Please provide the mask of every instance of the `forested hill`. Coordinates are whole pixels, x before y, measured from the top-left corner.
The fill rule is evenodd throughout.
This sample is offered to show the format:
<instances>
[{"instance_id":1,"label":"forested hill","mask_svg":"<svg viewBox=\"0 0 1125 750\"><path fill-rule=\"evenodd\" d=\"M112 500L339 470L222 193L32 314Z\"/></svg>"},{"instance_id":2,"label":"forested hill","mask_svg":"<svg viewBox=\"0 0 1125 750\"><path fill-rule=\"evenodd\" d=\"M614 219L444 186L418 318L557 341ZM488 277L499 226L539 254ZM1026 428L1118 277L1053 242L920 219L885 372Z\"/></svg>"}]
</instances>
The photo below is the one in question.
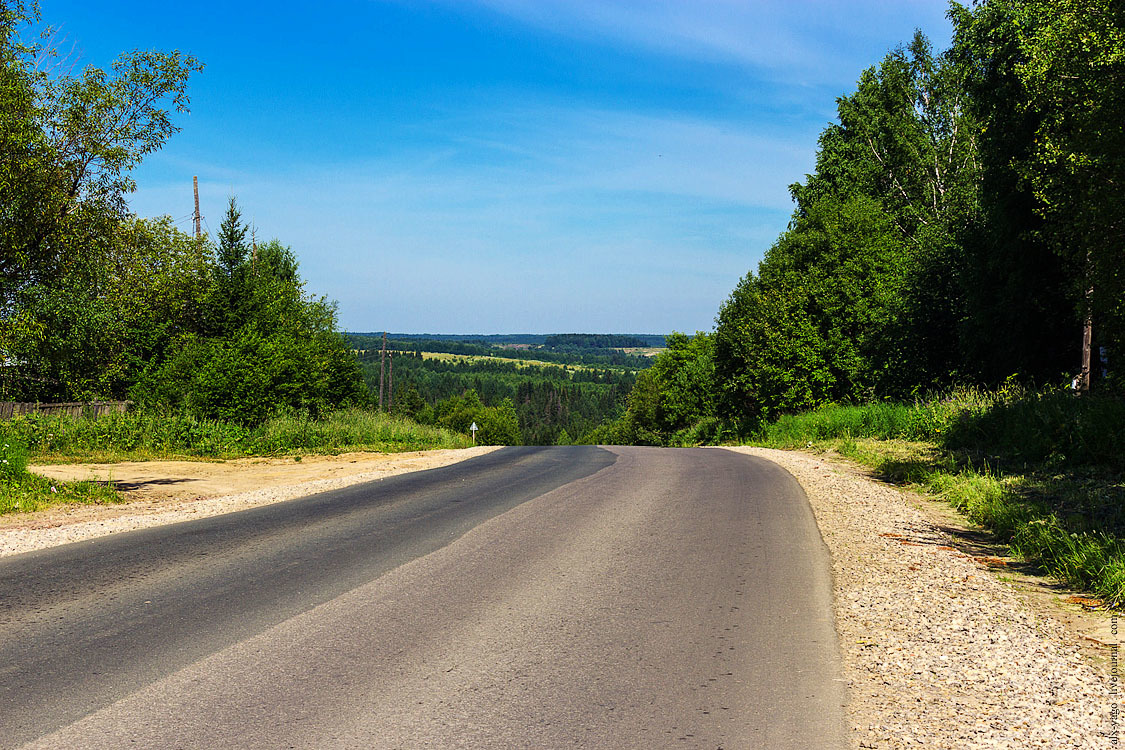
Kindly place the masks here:
<instances>
[{"instance_id":1,"label":"forested hill","mask_svg":"<svg viewBox=\"0 0 1125 750\"><path fill-rule=\"evenodd\" d=\"M727 430L746 434L778 416L836 402L906 399L960 385L991 387L1007 382L1119 395L1125 388L1125 132L1125 4L1108 0L983 0L969 8L953 3L950 12L954 30L952 48L937 53L920 33L861 74L854 91L837 99L837 119L820 134L815 170L790 188L795 205L789 227L721 304L714 333L669 337L668 350L640 377L629 402L629 417L601 436L605 440L652 442L704 439Z\"/></svg>"},{"instance_id":2,"label":"forested hill","mask_svg":"<svg viewBox=\"0 0 1125 750\"><path fill-rule=\"evenodd\" d=\"M605 348L605 344L645 344L654 337L588 334L561 338L572 345L555 349L546 344L553 336L543 336L538 344L497 336L487 343L476 337L432 339L387 337L371 334L348 334L349 344L355 349L373 401L381 398L387 409L422 423L440 425L463 432L475 421L488 420L492 432L504 434L504 442L534 445L550 445L589 441L601 426L621 418L638 373L650 367L654 357L624 353L621 349Z\"/></svg>"},{"instance_id":3,"label":"forested hill","mask_svg":"<svg viewBox=\"0 0 1125 750\"><path fill-rule=\"evenodd\" d=\"M386 346L397 351L441 353L471 356L500 356L505 358L563 365L583 365L593 367L612 367L638 370L648 368L652 363L652 356L628 353L619 348L574 346L557 349L544 344L551 336L535 337L543 340L538 344L527 344L523 335L507 337L502 336L480 337L467 336L463 337L446 336L436 340L413 335L406 337L388 334ZM382 334L366 334L350 333L345 335L352 348L361 351L378 350L383 347ZM650 341L659 337L661 344L642 346L638 348L654 348L661 345L664 337L644 336L621 337L630 341Z\"/></svg>"}]
</instances>

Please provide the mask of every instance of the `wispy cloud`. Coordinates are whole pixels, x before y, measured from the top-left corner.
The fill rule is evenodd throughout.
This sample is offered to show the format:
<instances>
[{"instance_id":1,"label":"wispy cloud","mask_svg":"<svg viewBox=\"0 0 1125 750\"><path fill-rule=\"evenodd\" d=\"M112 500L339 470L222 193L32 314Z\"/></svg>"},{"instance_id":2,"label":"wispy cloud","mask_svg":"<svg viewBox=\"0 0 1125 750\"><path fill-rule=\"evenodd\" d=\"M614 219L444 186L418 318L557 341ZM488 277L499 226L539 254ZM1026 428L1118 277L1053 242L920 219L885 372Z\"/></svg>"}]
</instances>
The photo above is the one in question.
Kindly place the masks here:
<instances>
[{"instance_id":1,"label":"wispy cloud","mask_svg":"<svg viewBox=\"0 0 1125 750\"><path fill-rule=\"evenodd\" d=\"M712 62L728 62L753 67L790 80L814 78L822 83L826 72L847 83L856 77L849 64L855 49L885 35L888 28L900 28L905 35L924 17L928 22L942 18L949 3L945 0L880 0L860 3L853 0L660 0L645 2L630 0L474 0L474 4L547 31L586 40L602 40L671 55Z\"/></svg>"}]
</instances>

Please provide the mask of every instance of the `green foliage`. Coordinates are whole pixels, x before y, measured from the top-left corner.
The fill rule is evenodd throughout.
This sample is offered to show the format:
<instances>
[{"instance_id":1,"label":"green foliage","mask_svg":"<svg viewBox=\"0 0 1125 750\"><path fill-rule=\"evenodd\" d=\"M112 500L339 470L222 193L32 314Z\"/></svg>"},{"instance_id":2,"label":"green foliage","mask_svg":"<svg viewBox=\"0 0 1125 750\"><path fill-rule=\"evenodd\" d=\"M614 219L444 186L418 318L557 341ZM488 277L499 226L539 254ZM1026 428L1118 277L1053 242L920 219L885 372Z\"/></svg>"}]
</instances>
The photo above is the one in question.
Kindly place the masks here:
<instances>
[{"instance_id":1,"label":"green foliage","mask_svg":"<svg viewBox=\"0 0 1125 750\"><path fill-rule=\"evenodd\" d=\"M176 130L168 110L187 111L186 83L191 74L203 70L196 59L178 52L136 51L117 58L109 72L89 66L78 76L49 74L55 51L40 44L19 43L19 28L39 21L38 8L17 0L5 3L0 22L0 150L0 248L0 310L11 311L28 288L52 287L76 265L85 265L108 246L95 240L127 214L124 196L135 188L128 174L147 154L159 149ZM0 335L0 347L8 344Z\"/></svg>"},{"instance_id":2,"label":"green foliage","mask_svg":"<svg viewBox=\"0 0 1125 750\"><path fill-rule=\"evenodd\" d=\"M1072 471L1087 466L1125 474L1125 402L1115 397L1093 395L1087 398L1079 398L1065 390L1029 394L1019 399L999 401L986 410L969 414L950 425L942 441L943 446L950 449L1001 456L1011 465L1038 465L1057 471Z\"/></svg>"},{"instance_id":3,"label":"green foliage","mask_svg":"<svg viewBox=\"0 0 1125 750\"><path fill-rule=\"evenodd\" d=\"M1125 149L1121 89L1125 74L1125 11L1108 0L1088 3L1035 0L986 0L969 9L953 4L954 47L937 56L921 34L862 74L855 92L838 99L838 120L821 133L815 172L790 188L797 207L789 227L766 254L758 269L743 279L719 310L713 352L718 419L747 433L778 418L835 402L899 399L961 383L995 386L1014 371L1024 383L1057 382L1076 372L1082 318L1095 317L1095 354L1106 349L1104 389L1125 381L1120 372L1125 336L1125 196ZM1076 423L1060 419L1032 455L1080 431ZM659 433L660 414L637 411L638 425Z\"/></svg>"},{"instance_id":4,"label":"green foliage","mask_svg":"<svg viewBox=\"0 0 1125 750\"><path fill-rule=\"evenodd\" d=\"M349 451L381 451L394 452L441 448L460 448L469 445L469 436L456 434L441 428L421 425L404 418L355 408L334 411L315 417L302 410L281 411L255 425L201 418L183 412L168 414L140 411L106 416L92 420L40 415L24 415L0 424L0 438L4 443L27 446L28 454L40 461L74 460L109 461L183 457L230 458L252 455L281 455L295 453L337 453Z\"/></svg>"},{"instance_id":5,"label":"green foliage","mask_svg":"<svg viewBox=\"0 0 1125 750\"><path fill-rule=\"evenodd\" d=\"M912 484L943 498L1008 541L1013 550L1068 583L1088 589L1118 605L1125 603L1125 450L1125 403L1107 396L1078 397L1064 390L1027 391L1012 382L996 391L964 389L910 404L880 403L863 406L828 406L803 414L783 417L757 432L755 443L781 448L835 449L841 454L871 466L890 481Z\"/></svg>"},{"instance_id":6,"label":"green foliage","mask_svg":"<svg viewBox=\"0 0 1125 750\"><path fill-rule=\"evenodd\" d=\"M1011 385L997 391L963 390L911 404L875 404L864 406L827 406L806 414L783 417L758 433L755 442L776 448L829 449L870 466L885 479L911 485L943 498L1010 544L1010 549L1068 584L1088 589L1118 606L1125 604L1125 494L1122 437L1125 432L1125 405L1108 397L1079 398L1065 391L1030 392Z\"/></svg>"},{"instance_id":7,"label":"green foliage","mask_svg":"<svg viewBox=\"0 0 1125 750\"><path fill-rule=\"evenodd\" d=\"M246 237L249 232L248 227L242 223L240 210L235 199L232 195L229 199L228 208L219 228L216 251L216 273L223 280L234 284L237 277L244 269L250 249L246 243Z\"/></svg>"},{"instance_id":8,"label":"green foliage","mask_svg":"<svg viewBox=\"0 0 1125 750\"><path fill-rule=\"evenodd\" d=\"M27 513L45 509L55 505L78 504L109 504L121 502L122 498L114 490L112 486L90 481L62 482L45 478L32 473L28 473L21 477L12 479L0 479L0 515L12 513Z\"/></svg>"},{"instance_id":9,"label":"green foliage","mask_svg":"<svg viewBox=\"0 0 1125 750\"><path fill-rule=\"evenodd\" d=\"M0 515L9 513L30 512L55 504L70 503L91 503L118 502L118 497L111 487L104 487L91 482L61 482L49 480L27 471L28 452L24 441L18 435L6 430L0 433L0 488Z\"/></svg>"},{"instance_id":10,"label":"green foliage","mask_svg":"<svg viewBox=\"0 0 1125 750\"><path fill-rule=\"evenodd\" d=\"M648 368L652 363L651 357L627 354L618 350L594 348L565 348L557 350L534 344L521 345L527 348L519 348L489 343L490 337L467 337L432 339L418 336L414 337L387 339L387 347L396 351L409 352L447 353L451 354L537 361L562 365L620 369L625 368L637 370ZM378 351L382 349L382 337L371 334L353 334L346 335L351 348L369 352ZM525 338L535 341L538 337L512 336L518 340Z\"/></svg>"},{"instance_id":11,"label":"green foliage","mask_svg":"<svg viewBox=\"0 0 1125 750\"><path fill-rule=\"evenodd\" d=\"M476 443L484 445L521 445L521 439L518 421L514 405L509 399L505 399L495 406L485 406L476 391L470 389L463 394L452 396L437 403L433 409L435 423L456 433L468 435L473 424L477 425Z\"/></svg>"},{"instance_id":12,"label":"green foliage","mask_svg":"<svg viewBox=\"0 0 1125 750\"><path fill-rule=\"evenodd\" d=\"M263 332L256 323L250 323L228 338L183 337L169 358L150 371L132 390L132 396L141 405L151 407L165 406L200 417L254 424L261 422L280 407L303 409L318 414L342 405L364 403L366 399L354 360L331 330L307 331L277 328Z\"/></svg>"},{"instance_id":13,"label":"green foliage","mask_svg":"<svg viewBox=\"0 0 1125 750\"><path fill-rule=\"evenodd\" d=\"M651 369L639 373L634 386L627 399L625 414L613 425L590 437L600 442L650 445L697 444L696 436L713 432L709 429L696 430L698 425L714 421L716 406L715 390L714 336L702 332L691 337L675 331L666 338L666 350L658 355Z\"/></svg>"},{"instance_id":14,"label":"green foliage","mask_svg":"<svg viewBox=\"0 0 1125 750\"><path fill-rule=\"evenodd\" d=\"M666 338L666 348L656 359L651 371L659 386L659 425L665 432L674 432L688 428L703 419L713 417L715 413L714 337L703 332L691 337L679 332L674 332Z\"/></svg>"},{"instance_id":15,"label":"green foliage","mask_svg":"<svg viewBox=\"0 0 1125 750\"><path fill-rule=\"evenodd\" d=\"M825 344L804 306L798 291L788 295L779 290L763 289L755 277L747 276L720 310L715 343L716 372L720 382L723 413L745 429L751 429L776 414L811 408L830 398L835 384L835 378L829 365Z\"/></svg>"},{"instance_id":16,"label":"green foliage","mask_svg":"<svg viewBox=\"0 0 1125 750\"><path fill-rule=\"evenodd\" d=\"M1111 350L1111 363L1125 353L1125 263L1121 249L1125 236L1119 217L1125 213L1125 198L1118 187L1125 176L1125 134L1120 126L1125 110L1120 93L1125 73L1125 10L1111 0L1047 2L1040 0L993 0L971 11L957 7L955 48L975 72L973 98L995 153L989 167L1024 199L1020 208L1026 217L1022 241L1055 254L1058 270L1050 277L1039 277L1069 302L1070 318L1092 314L1100 341ZM1078 350L1078 335L1070 329L1071 362Z\"/></svg>"},{"instance_id":17,"label":"green foliage","mask_svg":"<svg viewBox=\"0 0 1125 750\"><path fill-rule=\"evenodd\" d=\"M23 362L19 368L6 368L0 383L0 396L16 400L81 400L124 397L151 357L158 355L170 341L197 326L202 317L203 296L210 273L206 248L174 228L167 218L156 220L123 219L103 241L106 245L100 262L76 266L53 285L38 285L22 290L17 311L4 328L6 349Z\"/></svg>"}]
</instances>

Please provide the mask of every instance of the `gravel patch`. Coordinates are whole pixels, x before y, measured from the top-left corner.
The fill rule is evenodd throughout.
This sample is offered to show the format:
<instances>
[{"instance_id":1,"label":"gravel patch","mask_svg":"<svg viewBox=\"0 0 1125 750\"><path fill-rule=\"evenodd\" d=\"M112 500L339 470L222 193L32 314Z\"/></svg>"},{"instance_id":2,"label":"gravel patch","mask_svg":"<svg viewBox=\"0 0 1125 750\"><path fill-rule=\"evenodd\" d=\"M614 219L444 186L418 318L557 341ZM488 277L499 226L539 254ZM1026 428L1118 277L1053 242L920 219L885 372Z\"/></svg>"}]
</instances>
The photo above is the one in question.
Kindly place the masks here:
<instances>
[{"instance_id":1,"label":"gravel patch","mask_svg":"<svg viewBox=\"0 0 1125 750\"><path fill-rule=\"evenodd\" d=\"M126 531L212 516L310 495L399 474L449 465L499 449L495 446L478 446L473 448L423 451L406 454L367 454L359 469L350 465L358 463L347 454L334 460L330 457L311 457L303 468L289 460L257 460L210 464L195 462L158 462L129 464L128 468L150 474L145 468L160 464L158 471L195 475L221 472L228 475L223 486L253 486L259 489L214 496L200 496L196 490L169 490L158 499L97 506L75 505L19 516L6 516L0 529L0 557ZM66 478L128 478L126 464L31 467L44 474L77 474ZM346 475L308 480L307 476L349 469ZM300 475L295 475L294 469L303 469Z\"/></svg>"},{"instance_id":2,"label":"gravel patch","mask_svg":"<svg viewBox=\"0 0 1125 750\"><path fill-rule=\"evenodd\" d=\"M1058 623L1031 610L1017 591L987 570L987 562L952 547L952 538L908 502L908 493L866 477L858 470L813 455L741 446L732 450L766 458L786 468L804 487L832 557L837 627L849 694L848 716L853 748L1116 748L1121 697L1111 668L1093 663Z\"/></svg>"}]
</instances>

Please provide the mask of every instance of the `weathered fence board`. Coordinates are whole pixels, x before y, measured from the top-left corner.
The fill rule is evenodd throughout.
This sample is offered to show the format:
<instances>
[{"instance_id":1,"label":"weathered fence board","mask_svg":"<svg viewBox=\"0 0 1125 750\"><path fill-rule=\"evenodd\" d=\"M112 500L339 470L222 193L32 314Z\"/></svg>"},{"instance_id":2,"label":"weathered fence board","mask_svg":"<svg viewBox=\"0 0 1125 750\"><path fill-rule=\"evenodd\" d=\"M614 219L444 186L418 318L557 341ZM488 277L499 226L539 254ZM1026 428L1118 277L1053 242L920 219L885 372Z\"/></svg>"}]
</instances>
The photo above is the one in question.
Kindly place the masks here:
<instances>
[{"instance_id":1,"label":"weathered fence board","mask_svg":"<svg viewBox=\"0 0 1125 750\"><path fill-rule=\"evenodd\" d=\"M107 414L127 412L132 405L132 401L95 401L91 402L46 403L28 402L0 402L0 420L6 420L18 415L31 414L40 414L70 416L76 418L96 418Z\"/></svg>"}]
</instances>

